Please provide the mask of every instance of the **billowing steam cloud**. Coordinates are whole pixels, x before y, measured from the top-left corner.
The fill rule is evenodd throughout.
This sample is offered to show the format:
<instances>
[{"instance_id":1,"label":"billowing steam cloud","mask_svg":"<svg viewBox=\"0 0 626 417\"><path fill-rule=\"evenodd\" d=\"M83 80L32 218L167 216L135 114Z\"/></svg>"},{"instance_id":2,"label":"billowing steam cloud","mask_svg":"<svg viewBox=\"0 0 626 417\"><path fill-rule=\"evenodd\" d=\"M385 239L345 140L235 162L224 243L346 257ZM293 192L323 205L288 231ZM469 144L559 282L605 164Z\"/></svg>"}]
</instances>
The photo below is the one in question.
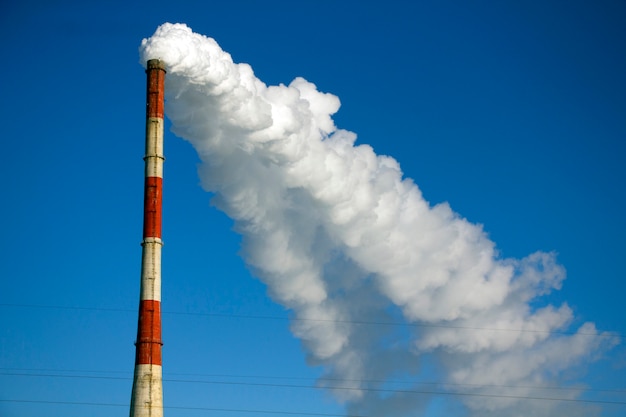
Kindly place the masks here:
<instances>
[{"instance_id":1,"label":"billowing steam cloud","mask_svg":"<svg viewBox=\"0 0 626 417\"><path fill-rule=\"evenodd\" d=\"M311 364L323 366L327 377L319 382L347 404L349 413L373 416L413 415L431 406L428 391L461 392L468 395L446 397L461 400L474 415L555 415L555 406L565 413L563 402L529 401L515 397L536 397L538 388L554 383L562 371L589 360L615 343L616 339L585 322L577 331L568 330L574 316L568 305L541 305L539 297L559 289L566 274L551 253L536 252L521 260L500 258L482 228L461 218L446 204L430 206L412 181L403 177L399 164L391 157L379 156L367 145L355 146L356 134L336 128L331 117L341 106L338 97L317 91L315 85L299 77L288 85L268 86L256 78L248 64L235 64L214 40L195 33L183 24L164 24L140 46L141 63L159 57L167 66L166 109L174 133L192 143L201 158L200 176L205 189L215 194L214 204L234 220L236 229L243 237L243 256L255 274L266 283L273 299L293 311L292 332L301 339ZM413 376L414 385L394 390L387 380ZM578 405L566 415L589 414ZM443 384L435 387L418 383L436 379ZM405 326L376 324L401 321ZM571 399L579 394L570 389Z\"/></svg>"}]
</instances>

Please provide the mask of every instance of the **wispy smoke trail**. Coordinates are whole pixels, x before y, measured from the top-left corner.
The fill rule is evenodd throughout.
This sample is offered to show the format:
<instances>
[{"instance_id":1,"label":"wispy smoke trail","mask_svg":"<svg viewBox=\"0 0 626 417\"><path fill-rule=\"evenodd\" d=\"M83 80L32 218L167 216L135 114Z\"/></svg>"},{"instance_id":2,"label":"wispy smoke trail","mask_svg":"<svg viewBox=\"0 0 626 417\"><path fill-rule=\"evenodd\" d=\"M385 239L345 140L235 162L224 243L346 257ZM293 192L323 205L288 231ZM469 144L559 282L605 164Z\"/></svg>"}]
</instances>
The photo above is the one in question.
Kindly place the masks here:
<instances>
[{"instance_id":1,"label":"wispy smoke trail","mask_svg":"<svg viewBox=\"0 0 626 417\"><path fill-rule=\"evenodd\" d=\"M315 85L299 77L288 85L268 86L256 78L248 64L235 64L214 40L194 33L183 24L164 24L140 46L141 63L159 57L167 66L166 109L174 133L192 143L201 158L200 176L205 189L215 194L214 204L234 220L236 229L243 237L243 257L256 275L266 283L273 299L292 310L296 318L290 326L305 347L310 363L323 367L333 383L323 382L353 413L375 416L412 415L429 407L429 397L405 392L424 389L417 380L439 378L449 390L493 396L462 396L465 405L475 415L553 415L559 402L522 402L512 396L531 396L536 388L554 382L562 371L587 361L616 342L612 335L599 333L591 322L574 331L568 330L574 317L568 305L541 305L540 297L560 288L566 274L552 253L537 252L523 259L502 259L480 226L470 223L452 211L447 204L430 206L412 180L403 177L399 164L391 157L379 156L367 145L354 146L356 134L336 128L331 117L341 106L338 97L317 91ZM412 376L416 385L390 394L383 380ZM400 321L414 326L367 325L362 323ZM567 330L569 335L554 332Z\"/></svg>"}]
</instances>

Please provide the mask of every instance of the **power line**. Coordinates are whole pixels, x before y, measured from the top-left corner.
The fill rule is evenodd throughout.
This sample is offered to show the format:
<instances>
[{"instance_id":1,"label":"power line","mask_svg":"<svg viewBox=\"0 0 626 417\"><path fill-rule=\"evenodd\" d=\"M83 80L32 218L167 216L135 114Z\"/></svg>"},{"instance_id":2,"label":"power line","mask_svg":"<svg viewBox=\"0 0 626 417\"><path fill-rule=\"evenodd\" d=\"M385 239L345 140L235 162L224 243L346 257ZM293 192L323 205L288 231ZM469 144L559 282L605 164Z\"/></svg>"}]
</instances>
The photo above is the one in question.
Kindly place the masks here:
<instances>
[{"instance_id":1,"label":"power line","mask_svg":"<svg viewBox=\"0 0 626 417\"><path fill-rule=\"evenodd\" d=\"M507 385L484 384L454 383L437 381L362 379L344 379L323 377L317 378L292 376L264 375L210 374L199 374L164 372L164 381L194 383L219 383L219 381L205 381L194 379L187 380L183 379L170 379L169 376L188 376L208 378L235 378L281 380L287 380L345 382L353 382L361 384L411 384L476 388L501 388L524 389L570 391L580 391L582 388L573 388L558 386ZM79 370L37 368L18 368L0 367L0 375L21 376L52 377L84 378L89 379L109 379L128 380L132 379L131 373L124 371ZM585 392L613 393L626 394L626 389L600 388L584 388ZM79 373L121 374L126 375L118 377L110 376L75 375L59 374L60 373ZM55 374L32 373L36 372L57 372Z\"/></svg>"},{"instance_id":2,"label":"power line","mask_svg":"<svg viewBox=\"0 0 626 417\"><path fill-rule=\"evenodd\" d=\"M542 401L559 402L580 403L614 405L626 405L626 401L589 400L581 399L542 397L486 394L430 391L420 390L402 390L392 392L399 393L410 394L460 396L491 398ZM251 409L247 410L241 409L215 408L178 406L163 406L167 409L197 410L208 411L250 412L273 414L288 414L301 415L324 416L338 416L345 417L344 415L321 413L298 412L270 410L263 410ZM107 406L123 407L127 407L129 404L102 403L88 402L55 401L33 400L0 399L0 402L29 403L72 405ZM371 390L363 389L366 392Z\"/></svg>"},{"instance_id":3,"label":"power line","mask_svg":"<svg viewBox=\"0 0 626 417\"><path fill-rule=\"evenodd\" d=\"M245 413L292 415L294 415L328 417L366 417L368 416L351 415L347 416L343 414L322 413L302 412L296 412L280 410L239 409L202 407L178 406L163 406L164 409L181 410L210 411ZM130 405L128 404L93 402L58 401L40 400L24 400L0 399L0 402L11 403L47 404L66 405L104 406L111 407L127 407Z\"/></svg>"},{"instance_id":4,"label":"power line","mask_svg":"<svg viewBox=\"0 0 626 417\"><path fill-rule=\"evenodd\" d=\"M348 320L339 320L312 318L303 318L260 315L251 314L247 315L227 313L211 313L168 311L162 311L161 315L180 315L209 317L232 318L262 320L270 320L316 322L343 323L347 324L391 326L427 328L443 328L461 330L472 330L506 332L547 334L573 336L573 335L593 337L605 337L605 334L598 333L552 331L528 329L513 329L450 325L426 323L413 323L370 321ZM56 306L52 305L22 304L0 303L0 307L30 308L47 309L73 310L115 312L136 313L136 309L89 307ZM611 332L610 335L618 339L622 339L622 334Z\"/></svg>"},{"instance_id":5,"label":"power line","mask_svg":"<svg viewBox=\"0 0 626 417\"><path fill-rule=\"evenodd\" d=\"M380 393L394 393L426 395L466 396L475 397L498 398L525 400L560 401L600 404L626 405L626 401L593 400L565 398L511 395L452 391L408 389L396 389L357 387L335 386L329 385L323 387L324 389L350 391L362 391ZM164 382L239 386L258 387L286 388L307 389L316 389L317 387L310 385L306 385L279 383L244 382L226 381L190 380L163 378ZM74 378L85 379L116 380L130 380L133 378L127 377L97 376L85 375L35 374L31 373L0 373L0 375L42 377ZM473 388L524 388L543 389L543 387L503 386L496 385L482 386L470 386ZM624 391L614 390L592 390L602 392L617 392L624 393ZM577 390L575 389L561 388L564 390ZM458 386L467 384L454 384ZM418 380L415 384L421 384ZM431 383L424 383L427 385L433 384Z\"/></svg>"}]
</instances>

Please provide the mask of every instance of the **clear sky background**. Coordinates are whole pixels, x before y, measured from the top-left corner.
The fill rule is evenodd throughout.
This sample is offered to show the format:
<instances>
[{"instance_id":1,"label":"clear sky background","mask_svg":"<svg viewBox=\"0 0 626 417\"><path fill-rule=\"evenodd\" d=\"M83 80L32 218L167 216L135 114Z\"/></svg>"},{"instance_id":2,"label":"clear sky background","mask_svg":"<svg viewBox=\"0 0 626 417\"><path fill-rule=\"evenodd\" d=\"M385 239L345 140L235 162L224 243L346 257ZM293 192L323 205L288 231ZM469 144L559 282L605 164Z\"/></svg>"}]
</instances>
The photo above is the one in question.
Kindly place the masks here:
<instances>
[{"instance_id":1,"label":"clear sky background","mask_svg":"<svg viewBox=\"0 0 626 417\"><path fill-rule=\"evenodd\" d=\"M139 62L138 44L164 22L180 22L214 39L239 62L249 63L260 80L273 85L303 77L342 100L334 124L358 134L357 143L370 144L379 155L392 155L433 205L447 201L456 213L484 227L503 257L521 258L536 251L555 251L568 274L561 290L549 295L549 303L567 302L576 314L575 328L586 320L619 335L622 343L571 377L591 388L580 399L604 402L593 405L601 417L626 414L625 285L626 233L624 184L626 169L626 4L622 1L475 1L321 1L138 2L10 1L0 5L0 32L2 57L0 115L3 148L0 253L0 416L127 416L133 368L141 250L145 105L145 74ZM164 392L167 416L263 415L262 411L342 415L344 409L325 391L313 388L321 370L307 365L300 343L289 331L289 312L268 297L264 285L252 276L238 254L240 240L228 218L209 204L211 197L199 185L195 150L166 129L165 148L163 286ZM425 416L436 416L439 407L453 408L457 416L466 415L457 395L439 395Z\"/></svg>"}]
</instances>

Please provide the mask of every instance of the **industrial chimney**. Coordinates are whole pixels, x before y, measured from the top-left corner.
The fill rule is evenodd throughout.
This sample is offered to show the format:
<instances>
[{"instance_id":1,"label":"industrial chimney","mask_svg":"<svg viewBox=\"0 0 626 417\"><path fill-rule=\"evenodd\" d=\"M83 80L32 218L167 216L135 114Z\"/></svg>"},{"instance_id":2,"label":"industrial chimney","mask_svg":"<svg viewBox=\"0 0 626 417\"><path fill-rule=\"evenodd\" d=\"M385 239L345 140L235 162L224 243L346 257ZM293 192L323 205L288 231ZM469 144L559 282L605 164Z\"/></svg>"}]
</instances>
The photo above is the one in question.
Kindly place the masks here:
<instances>
[{"instance_id":1,"label":"industrial chimney","mask_svg":"<svg viewBox=\"0 0 626 417\"><path fill-rule=\"evenodd\" d=\"M145 168L144 213L140 296L135 364L130 411L130 417L163 417L161 334L161 314L160 310L161 292L161 250L162 246L161 233L162 203L163 144L164 87L165 73L164 63L157 59L147 61L147 96Z\"/></svg>"}]
</instances>

